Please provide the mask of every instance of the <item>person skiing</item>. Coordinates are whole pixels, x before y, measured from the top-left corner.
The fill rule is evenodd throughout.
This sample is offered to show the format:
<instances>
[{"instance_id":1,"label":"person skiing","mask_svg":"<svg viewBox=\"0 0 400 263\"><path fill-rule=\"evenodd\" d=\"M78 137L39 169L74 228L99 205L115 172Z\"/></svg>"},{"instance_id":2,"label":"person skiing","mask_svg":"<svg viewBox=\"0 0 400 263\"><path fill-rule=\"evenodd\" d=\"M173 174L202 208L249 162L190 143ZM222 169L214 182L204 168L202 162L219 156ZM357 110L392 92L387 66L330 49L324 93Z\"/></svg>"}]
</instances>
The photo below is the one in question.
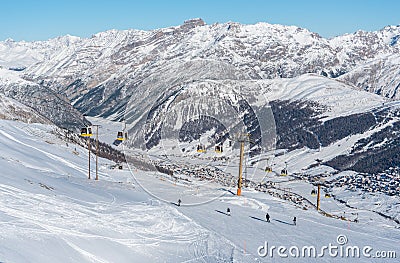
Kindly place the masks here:
<instances>
[{"instance_id":1,"label":"person skiing","mask_svg":"<svg viewBox=\"0 0 400 263\"><path fill-rule=\"evenodd\" d=\"M230 216L231 214L229 206L227 209L227 215Z\"/></svg>"},{"instance_id":2,"label":"person skiing","mask_svg":"<svg viewBox=\"0 0 400 263\"><path fill-rule=\"evenodd\" d=\"M296 225L296 217L294 217L293 220L293 224Z\"/></svg>"},{"instance_id":3,"label":"person skiing","mask_svg":"<svg viewBox=\"0 0 400 263\"><path fill-rule=\"evenodd\" d=\"M270 216L267 212L266 217L266 221L269 222L270 222Z\"/></svg>"},{"instance_id":4,"label":"person skiing","mask_svg":"<svg viewBox=\"0 0 400 263\"><path fill-rule=\"evenodd\" d=\"M178 199L178 205L179 207L181 203L181 199Z\"/></svg>"}]
</instances>

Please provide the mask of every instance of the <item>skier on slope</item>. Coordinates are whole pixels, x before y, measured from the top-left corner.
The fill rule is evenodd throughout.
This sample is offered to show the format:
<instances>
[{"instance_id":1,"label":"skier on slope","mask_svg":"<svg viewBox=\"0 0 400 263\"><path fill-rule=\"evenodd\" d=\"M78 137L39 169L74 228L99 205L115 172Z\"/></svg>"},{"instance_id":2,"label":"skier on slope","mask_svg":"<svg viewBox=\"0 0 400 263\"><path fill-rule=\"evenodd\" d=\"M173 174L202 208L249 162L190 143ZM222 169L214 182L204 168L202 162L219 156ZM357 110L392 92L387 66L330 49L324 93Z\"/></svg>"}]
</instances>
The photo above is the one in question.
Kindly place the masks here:
<instances>
[{"instance_id":1,"label":"skier on slope","mask_svg":"<svg viewBox=\"0 0 400 263\"><path fill-rule=\"evenodd\" d=\"M230 216L231 214L229 206L227 209L227 215Z\"/></svg>"},{"instance_id":2,"label":"skier on slope","mask_svg":"<svg viewBox=\"0 0 400 263\"><path fill-rule=\"evenodd\" d=\"M294 217L293 220L293 224L296 225L296 217Z\"/></svg>"},{"instance_id":3,"label":"skier on slope","mask_svg":"<svg viewBox=\"0 0 400 263\"><path fill-rule=\"evenodd\" d=\"M269 222L270 222L270 216L267 212L266 217L266 221Z\"/></svg>"},{"instance_id":4,"label":"skier on slope","mask_svg":"<svg viewBox=\"0 0 400 263\"><path fill-rule=\"evenodd\" d=\"M181 203L181 199L178 199L178 205L179 207Z\"/></svg>"}]
</instances>

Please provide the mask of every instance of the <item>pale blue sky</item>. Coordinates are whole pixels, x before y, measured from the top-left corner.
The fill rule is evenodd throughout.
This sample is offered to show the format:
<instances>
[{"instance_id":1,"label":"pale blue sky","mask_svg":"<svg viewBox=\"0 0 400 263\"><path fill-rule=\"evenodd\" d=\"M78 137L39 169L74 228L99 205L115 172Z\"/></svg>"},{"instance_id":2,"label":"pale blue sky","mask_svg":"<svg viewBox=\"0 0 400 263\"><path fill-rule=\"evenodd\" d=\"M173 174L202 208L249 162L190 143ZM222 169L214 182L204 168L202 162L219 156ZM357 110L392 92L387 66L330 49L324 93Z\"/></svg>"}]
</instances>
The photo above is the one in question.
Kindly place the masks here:
<instances>
[{"instance_id":1,"label":"pale blue sky","mask_svg":"<svg viewBox=\"0 0 400 263\"><path fill-rule=\"evenodd\" d=\"M141 1L125 0L0 0L0 40L11 38L15 40L44 40L68 34L83 37L89 37L93 34L110 29L142 29L146 30L178 25L191 18L202 18L207 24L220 23L232 21L248 24L259 22L266 22L274 24L293 25L306 28L327 38L347 33L353 33L359 29L370 31L378 30L387 25L400 25L400 0L336 0L332 1L300 0L229 0L196 0L169 0L160 1L145 0Z\"/></svg>"}]
</instances>

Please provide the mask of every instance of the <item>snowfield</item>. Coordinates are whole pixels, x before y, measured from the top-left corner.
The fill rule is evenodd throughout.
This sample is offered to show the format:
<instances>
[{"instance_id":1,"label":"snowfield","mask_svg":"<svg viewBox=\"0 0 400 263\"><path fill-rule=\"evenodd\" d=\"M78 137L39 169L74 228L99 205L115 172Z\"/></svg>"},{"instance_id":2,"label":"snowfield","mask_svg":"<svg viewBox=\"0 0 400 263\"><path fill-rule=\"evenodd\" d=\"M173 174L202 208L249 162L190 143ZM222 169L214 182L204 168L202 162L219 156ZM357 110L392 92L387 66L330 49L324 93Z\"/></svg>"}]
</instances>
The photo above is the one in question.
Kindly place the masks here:
<instances>
[{"instance_id":1,"label":"snowfield","mask_svg":"<svg viewBox=\"0 0 400 263\"><path fill-rule=\"evenodd\" d=\"M357 211L359 223L350 222L326 217L312 209L304 210L292 203L265 193L245 188L241 197L233 195L228 188L221 195L211 191L207 194L217 196L213 201L200 205L190 205L183 197L181 206L160 201L141 189L135 179L145 173L132 167L121 170L111 169L112 162L104 159L99 159L99 181L87 179L87 150L64 142L53 134L54 126L39 124L28 124L15 121L0 120L0 262L283 262L345 262L398 262L392 258L375 258L376 252L383 251L380 255L400 256L400 230L397 224L365 209ZM187 185L154 178L153 183L161 191L168 194L187 190ZM332 199L323 199L321 205L327 212L344 211L351 215L356 212ZM305 181L287 181L293 192L306 196L313 187ZM348 246L361 248L361 257L345 257ZM307 255L309 247L316 247L316 259L311 249L311 258ZM271 223L264 221L267 212L271 217ZM92 179L95 173L94 160L92 160ZM297 216L297 226L292 223L293 216ZM193 198L205 194L192 192ZM225 213L228 206L231 210L231 217ZM301 251L305 246L307 251L303 258ZM338 247L331 251L323 246ZM271 175L271 180L283 180ZM367 246L372 248L366 252L362 250Z\"/></svg>"}]
</instances>

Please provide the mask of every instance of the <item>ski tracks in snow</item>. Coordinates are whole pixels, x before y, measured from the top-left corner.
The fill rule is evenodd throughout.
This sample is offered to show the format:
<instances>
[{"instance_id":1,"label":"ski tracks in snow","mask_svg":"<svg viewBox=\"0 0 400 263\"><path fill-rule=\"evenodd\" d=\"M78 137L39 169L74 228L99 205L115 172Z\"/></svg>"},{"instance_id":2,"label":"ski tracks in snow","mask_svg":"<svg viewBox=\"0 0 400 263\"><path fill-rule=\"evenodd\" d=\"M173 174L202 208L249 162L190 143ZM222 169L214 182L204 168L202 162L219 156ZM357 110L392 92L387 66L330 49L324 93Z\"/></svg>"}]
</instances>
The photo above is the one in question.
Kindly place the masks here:
<instances>
[{"instance_id":1,"label":"ski tracks in snow","mask_svg":"<svg viewBox=\"0 0 400 263\"><path fill-rule=\"evenodd\" d=\"M119 204L114 201L108 204L91 202L78 202L63 196L50 196L42 194L34 194L8 185L0 184L0 211L11 219L0 225L1 236L34 236L39 238L50 237L59 239L82 256L86 260L90 262L109 262L104 255L96 255L96 250L81 244L111 244L118 247L124 247L129 250L152 255L154 248L160 247L179 248L175 256L180 257L185 261L194 258L205 258L208 254L207 248L209 241L209 233L189 219L179 214L174 207L166 206L152 206L142 203L131 203ZM166 254L161 249L160 255Z\"/></svg>"},{"instance_id":2,"label":"ski tracks in snow","mask_svg":"<svg viewBox=\"0 0 400 263\"><path fill-rule=\"evenodd\" d=\"M0 129L0 133L5 137L15 142L28 148L33 149L45 155L49 158L56 161L66 165L67 166L84 174L88 173L87 172L86 170L70 162L69 162L63 158L55 155L46 151L40 149L33 146L27 144L17 139L13 136L1 130Z\"/></svg>"}]
</instances>

